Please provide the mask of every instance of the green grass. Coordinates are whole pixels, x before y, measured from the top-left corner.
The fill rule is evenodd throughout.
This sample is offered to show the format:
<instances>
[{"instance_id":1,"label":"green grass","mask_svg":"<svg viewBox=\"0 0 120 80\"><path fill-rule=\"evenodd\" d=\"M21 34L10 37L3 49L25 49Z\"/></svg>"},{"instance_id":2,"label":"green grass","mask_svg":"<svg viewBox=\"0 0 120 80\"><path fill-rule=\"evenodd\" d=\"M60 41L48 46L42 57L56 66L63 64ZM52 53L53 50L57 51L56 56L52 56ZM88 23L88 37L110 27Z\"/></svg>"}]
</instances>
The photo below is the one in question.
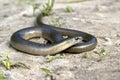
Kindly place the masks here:
<instances>
[{"instance_id":1,"label":"green grass","mask_svg":"<svg viewBox=\"0 0 120 80\"><path fill-rule=\"evenodd\" d=\"M84 54L83 52L83 58L89 58L90 54L89 56L89 53L85 52Z\"/></svg>"},{"instance_id":2,"label":"green grass","mask_svg":"<svg viewBox=\"0 0 120 80\"><path fill-rule=\"evenodd\" d=\"M66 9L67 12L74 12L74 10L71 6L67 6Z\"/></svg>"},{"instance_id":3,"label":"green grass","mask_svg":"<svg viewBox=\"0 0 120 80\"><path fill-rule=\"evenodd\" d=\"M17 3L22 3L32 5L33 9L33 15L35 15L35 10L36 12L37 8L38 10L41 5L43 8L42 12L43 16L47 16L51 14L53 6L54 6L55 0L48 0L47 3L43 4L39 3L35 3L35 0L21 0Z\"/></svg>"},{"instance_id":4,"label":"green grass","mask_svg":"<svg viewBox=\"0 0 120 80\"><path fill-rule=\"evenodd\" d=\"M41 68L42 71L49 76L50 76L54 73L52 71L46 68Z\"/></svg>"},{"instance_id":5,"label":"green grass","mask_svg":"<svg viewBox=\"0 0 120 80\"><path fill-rule=\"evenodd\" d=\"M43 5L43 9L42 14L45 16L47 16L51 14L53 6L54 6L55 0L48 0L48 2Z\"/></svg>"},{"instance_id":6,"label":"green grass","mask_svg":"<svg viewBox=\"0 0 120 80\"><path fill-rule=\"evenodd\" d=\"M42 14L44 16L49 16L51 14L53 6L54 6L55 0L48 0L48 2L44 4L34 4L32 5L33 9L33 15L34 15L36 10L41 6L43 7Z\"/></svg>"},{"instance_id":7,"label":"green grass","mask_svg":"<svg viewBox=\"0 0 120 80\"><path fill-rule=\"evenodd\" d=\"M99 62L103 60L104 58L108 56L108 54L107 54L105 49L103 48L99 49L101 50L95 51L93 52L98 55L97 62ZM90 54L87 52L83 53L83 56L81 57L85 58L89 58Z\"/></svg>"},{"instance_id":8,"label":"green grass","mask_svg":"<svg viewBox=\"0 0 120 80\"><path fill-rule=\"evenodd\" d=\"M0 61L8 71L10 69L13 67L19 66L29 69L31 68L29 67L25 64L21 62L17 62L13 63L11 62L10 55L8 54L3 56L1 55Z\"/></svg>"},{"instance_id":9,"label":"green grass","mask_svg":"<svg viewBox=\"0 0 120 80\"><path fill-rule=\"evenodd\" d=\"M42 5L40 4L36 4L38 3L32 5L33 9L33 15L35 15L35 11Z\"/></svg>"},{"instance_id":10,"label":"green grass","mask_svg":"<svg viewBox=\"0 0 120 80\"><path fill-rule=\"evenodd\" d=\"M104 48L102 48L98 51L94 51L95 54L98 54L99 57L97 61L98 62L102 61L104 58L108 56Z\"/></svg>"},{"instance_id":11,"label":"green grass","mask_svg":"<svg viewBox=\"0 0 120 80\"><path fill-rule=\"evenodd\" d=\"M0 80L3 80L3 74L0 73Z\"/></svg>"},{"instance_id":12,"label":"green grass","mask_svg":"<svg viewBox=\"0 0 120 80\"><path fill-rule=\"evenodd\" d=\"M47 57L47 61L50 62L55 59L60 58L66 58L66 55L64 54L57 54L53 56L49 55Z\"/></svg>"},{"instance_id":13,"label":"green grass","mask_svg":"<svg viewBox=\"0 0 120 80\"><path fill-rule=\"evenodd\" d=\"M19 0L18 3L21 4L32 4L36 1L34 0Z\"/></svg>"}]
</instances>

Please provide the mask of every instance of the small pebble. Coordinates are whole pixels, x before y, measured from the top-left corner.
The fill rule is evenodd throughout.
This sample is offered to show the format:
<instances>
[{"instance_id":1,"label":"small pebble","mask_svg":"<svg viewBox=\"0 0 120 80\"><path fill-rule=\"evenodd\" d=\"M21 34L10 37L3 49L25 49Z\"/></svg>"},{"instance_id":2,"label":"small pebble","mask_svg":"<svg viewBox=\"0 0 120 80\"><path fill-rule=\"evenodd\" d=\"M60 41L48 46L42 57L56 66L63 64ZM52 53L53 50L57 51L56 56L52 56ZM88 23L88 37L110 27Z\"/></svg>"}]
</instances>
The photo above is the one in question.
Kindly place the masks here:
<instances>
[{"instance_id":1,"label":"small pebble","mask_svg":"<svg viewBox=\"0 0 120 80\"><path fill-rule=\"evenodd\" d=\"M81 19L77 18L73 17L75 18L71 18L76 21L77 21Z\"/></svg>"},{"instance_id":2,"label":"small pebble","mask_svg":"<svg viewBox=\"0 0 120 80\"><path fill-rule=\"evenodd\" d=\"M104 38L105 42L106 41L104 45L112 45L112 42L110 38Z\"/></svg>"},{"instance_id":3,"label":"small pebble","mask_svg":"<svg viewBox=\"0 0 120 80\"><path fill-rule=\"evenodd\" d=\"M115 43L115 45L119 47L120 45L120 40L117 40Z\"/></svg>"}]
</instances>

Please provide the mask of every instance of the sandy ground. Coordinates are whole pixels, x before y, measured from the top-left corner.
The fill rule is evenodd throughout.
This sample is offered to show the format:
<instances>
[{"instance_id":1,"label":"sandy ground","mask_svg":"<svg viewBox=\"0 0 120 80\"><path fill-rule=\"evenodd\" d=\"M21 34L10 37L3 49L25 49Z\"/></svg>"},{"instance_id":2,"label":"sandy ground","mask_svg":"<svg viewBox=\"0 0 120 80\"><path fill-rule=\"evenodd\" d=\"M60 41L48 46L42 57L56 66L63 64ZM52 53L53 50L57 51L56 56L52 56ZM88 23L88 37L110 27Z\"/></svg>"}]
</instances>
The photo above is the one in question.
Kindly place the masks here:
<instances>
[{"instance_id":1,"label":"sandy ground","mask_svg":"<svg viewBox=\"0 0 120 80\"><path fill-rule=\"evenodd\" d=\"M60 27L62 27L72 29L79 30L92 34L97 37L98 41L98 44L95 50L87 52L91 55L87 59L83 58L83 54L66 54L66 58L57 58L50 62L47 62L47 58L43 56L35 56L27 54L17 51L14 49L9 45L10 37L14 32L20 29L27 27L33 26L36 16L32 16L32 8L30 5L22 4L18 4L17 0L0 0L0 54L4 55L5 54L9 53L11 57L12 58L10 58L12 62L22 62L31 67L31 70L20 67L16 67L9 70L6 70L2 64L0 64L0 73L4 75L4 80L119 80L120 78L120 0L89 0L81 2L73 3L63 3L65 2L55 4L53 12L54 14L49 17L46 17L44 21L45 23L49 23L49 21L54 20L57 18L55 17L60 17L62 22L60 22L65 24ZM104 48L107 55L107 57L103 58L101 62L97 62L99 56L93 52L98 51L102 48ZM53 72L52 77L46 75L40 68L45 68L49 69ZM65 8L67 5L72 6L75 11L70 13L65 11ZM38 2L42 2L39 0L35 1ZM39 11L39 9L36 13L36 15ZM28 15L27 17L23 15Z\"/></svg>"}]
</instances>

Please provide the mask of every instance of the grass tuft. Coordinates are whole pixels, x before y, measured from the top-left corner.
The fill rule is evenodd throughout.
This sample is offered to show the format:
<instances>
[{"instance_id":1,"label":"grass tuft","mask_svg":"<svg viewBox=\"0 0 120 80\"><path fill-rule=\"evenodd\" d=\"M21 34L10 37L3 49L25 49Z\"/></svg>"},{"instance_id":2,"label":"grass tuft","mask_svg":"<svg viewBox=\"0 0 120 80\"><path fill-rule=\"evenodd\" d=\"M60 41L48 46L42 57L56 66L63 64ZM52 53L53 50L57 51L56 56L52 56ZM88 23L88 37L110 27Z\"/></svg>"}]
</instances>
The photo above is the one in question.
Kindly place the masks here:
<instances>
[{"instance_id":1,"label":"grass tuft","mask_svg":"<svg viewBox=\"0 0 120 80\"><path fill-rule=\"evenodd\" d=\"M53 56L49 55L47 57L47 61L50 62L55 59L60 58L66 58L66 55L64 54L57 54Z\"/></svg>"},{"instance_id":2,"label":"grass tuft","mask_svg":"<svg viewBox=\"0 0 120 80\"><path fill-rule=\"evenodd\" d=\"M94 53L99 55L99 57L97 61L98 62L102 61L104 58L108 56L104 48L101 48L100 51L94 51Z\"/></svg>"},{"instance_id":3,"label":"grass tuft","mask_svg":"<svg viewBox=\"0 0 120 80\"><path fill-rule=\"evenodd\" d=\"M0 80L3 80L3 74L0 73Z\"/></svg>"},{"instance_id":4,"label":"grass tuft","mask_svg":"<svg viewBox=\"0 0 120 80\"><path fill-rule=\"evenodd\" d=\"M6 57L2 56L0 57L2 58L0 62L2 63L7 70L11 69L12 67L19 66L29 69L31 68L29 67L25 64L21 62L18 62L12 63L10 59L10 55L8 54L6 55L4 56Z\"/></svg>"},{"instance_id":5,"label":"grass tuft","mask_svg":"<svg viewBox=\"0 0 120 80\"><path fill-rule=\"evenodd\" d=\"M41 70L49 76L51 76L53 74L52 71L46 68L41 68Z\"/></svg>"},{"instance_id":6,"label":"grass tuft","mask_svg":"<svg viewBox=\"0 0 120 80\"><path fill-rule=\"evenodd\" d=\"M74 12L74 10L71 6L67 6L66 9L67 12Z\"/></svg>"},{"instance_id":7,"label":"grass tuft","mask_svg":"<svg viewBox=\"0 0 120 80\"><path fill-rule=\"evenodd\" d=\"M42 12L43 16L47 16L51 14L53 6L54 6L55 0L48 0L48 2L43 5L43 11Z\"/></svg>"},{"instance_id":8,"label":"grass tuft","mask_svg":"<svg viewBox=\"0 0 120 80\"><path fill-rule=\"evenodd\" d=\"M85 59L89 58L90 54L89 56L89 53L85 52L84 54L83 52L83 58L87 58Z\"/></svg>"}]
</instances>

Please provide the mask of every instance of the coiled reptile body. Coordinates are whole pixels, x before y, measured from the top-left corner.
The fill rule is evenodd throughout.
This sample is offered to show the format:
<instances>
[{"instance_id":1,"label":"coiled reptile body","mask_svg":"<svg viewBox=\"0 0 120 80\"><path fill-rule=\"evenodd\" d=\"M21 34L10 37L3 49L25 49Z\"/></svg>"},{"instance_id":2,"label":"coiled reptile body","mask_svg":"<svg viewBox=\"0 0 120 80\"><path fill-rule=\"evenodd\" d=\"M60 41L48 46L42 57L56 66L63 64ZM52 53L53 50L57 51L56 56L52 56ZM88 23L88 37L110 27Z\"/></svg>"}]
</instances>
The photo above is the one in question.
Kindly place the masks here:
<instances>
[{"instance_id":1,"label":"coiled reptile body","mask_svg":"<svg viewBox=\"0 0 120 80\"><path fill-rule=\"evenodd\" d=\"M74 53L78 53L92 50L96 47L97 41L97 40L93 35L80 31L68 29L55 27L53 26L48 25L41 22L41 16L40 14L37 18L36 23L37 23L37 27L30 27L16 31L11 37L11 41L10 42L12 46L18 50L31 54L36 55L48 55L55 54L62 51L70 52ZM42 44L29 41L29 39L36 37L40 37L40 36L50 41L52 43L50 44ZM64 40L63 35L65 36L69 36L69 38L65 39ZM84 42L81 42L82 41Z\"/></svg>"}]
</instances>

